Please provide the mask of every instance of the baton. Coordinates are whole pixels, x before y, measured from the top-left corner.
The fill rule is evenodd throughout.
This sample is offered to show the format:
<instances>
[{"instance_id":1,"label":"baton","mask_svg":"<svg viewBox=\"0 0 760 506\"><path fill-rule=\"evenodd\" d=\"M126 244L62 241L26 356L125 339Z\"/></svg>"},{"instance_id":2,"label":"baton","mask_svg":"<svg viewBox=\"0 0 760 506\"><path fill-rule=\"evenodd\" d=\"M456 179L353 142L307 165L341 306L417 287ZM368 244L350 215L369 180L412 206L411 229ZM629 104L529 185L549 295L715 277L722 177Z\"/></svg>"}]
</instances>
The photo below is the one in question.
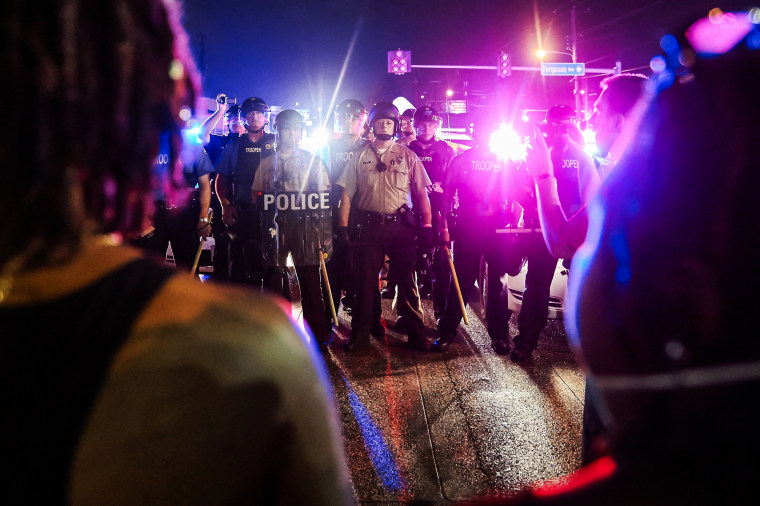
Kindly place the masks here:
<instances>
[{"instance_id":1,"label":"baton","mask_svg":"<svg viewBox=\"0 0 760 506\"><path fill-rule=\"evenodd\" d=\"M495 229L495 233L500 234L523 233L521 234L532 233L541 233L543 229L539 228L507 228L503 229Z\"/></svg>"},{"instance_id":2,"label":"baton","mask_svg":"<svg viewBox=\"0 0 760 506\"><path fill-rule=\"evenodd\" d=\"M333 300L329 281L327 273L325 261L324 262L325 254L320 243L319 242L320 260L320 265L323 277L327 291L327 296L333 320L336 326L339 324Z\"/></svg>"},{"instance_id":3,"label":"baton","mask_svg":"<svg viewBox=\"0 0 760 506\"><path fill-rule=\"evenodd\" d=\"M205 237L201 235L199 239L199 244L197 250L192 267L190 271L191 277L194 277L199 261L202 252L203 242L205 241ZM208 217L209 223L205 226L210 226L213 215L213 210L209 212Z\"/></svg>"},{"instance_id":4,"label":"baton","mask_svg":"<svg viewBox=\"0 0 760 506\"><path fill-rule=\"evenodd\" d=\"M460 306L465 325L469 325L469 322L465 308L465 304L463 298L457 276L454 266L452 256L450 251L448 245L443 245L447 258L450 270L452 274L452 278L460 304Z\"/></svg>"}]
</instances>

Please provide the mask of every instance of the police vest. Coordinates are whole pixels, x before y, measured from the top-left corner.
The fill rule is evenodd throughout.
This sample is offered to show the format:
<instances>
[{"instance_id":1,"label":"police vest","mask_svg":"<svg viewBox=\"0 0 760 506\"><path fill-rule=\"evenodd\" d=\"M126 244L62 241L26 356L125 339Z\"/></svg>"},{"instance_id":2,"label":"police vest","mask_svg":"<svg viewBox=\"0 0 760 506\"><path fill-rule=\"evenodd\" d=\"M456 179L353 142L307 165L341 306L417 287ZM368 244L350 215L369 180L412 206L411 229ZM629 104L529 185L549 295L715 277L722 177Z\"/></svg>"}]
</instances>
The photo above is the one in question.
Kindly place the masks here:
<instances>
[{"instance_id":1,"label":"police vest","mask_svg":"<svg viewBox=\"0 0 760 506\"><path fill-rule=\"evenodd\" d=\"M583 200L580 192L579 173L581 168L582 160L581 154L575 152L572 148L567 147L564 149L556 149L552 150L552 160L561 207L566 216L573 216L583 205Z\"/></svg>"},{"instance_id":2,"label":"police vest","mask_svg":"<svg viewBox=\"0 0 760 506\"><path fill-rule=\"evenodd\" d=\"M425 168L431 181L436 182L442 182L447 165L453 156L453 150L445 141L437 140L428 145L423 144L418 139L409 144L408 148L415 152Z\"/></svg>"},{"instance_id":3,"label":"police vest","mask_svg":"<svg viewBox=\"0 0 760 506\"><path fill-rule=\"evenodd\" d=\"M459 215L473 218L484 217L492 217L502 214L508 199L512 196L510 190L515 185L510 177L512 170L508 162L500 160L486 149L482 148L473 148L455 158L449 168L450 173L446 180L446 191L457 192L459 203Z\"/></svg>"},{"instance_id":4,"label":"police vest","mask_svg":"<svg viewBox=\"0 0 760 506\"><path fill-rule=\"evenodd\" d=\"M237 148L237 158L236 162L232 168L232 179L234 194L235 203L251 203L250 189L255 177L256 172L263 158L267 157L272 155L274 147L274 136L271 134L264 134L260 140L254 143L245 135L240 138Z\"/></svg>"}]
</instances>

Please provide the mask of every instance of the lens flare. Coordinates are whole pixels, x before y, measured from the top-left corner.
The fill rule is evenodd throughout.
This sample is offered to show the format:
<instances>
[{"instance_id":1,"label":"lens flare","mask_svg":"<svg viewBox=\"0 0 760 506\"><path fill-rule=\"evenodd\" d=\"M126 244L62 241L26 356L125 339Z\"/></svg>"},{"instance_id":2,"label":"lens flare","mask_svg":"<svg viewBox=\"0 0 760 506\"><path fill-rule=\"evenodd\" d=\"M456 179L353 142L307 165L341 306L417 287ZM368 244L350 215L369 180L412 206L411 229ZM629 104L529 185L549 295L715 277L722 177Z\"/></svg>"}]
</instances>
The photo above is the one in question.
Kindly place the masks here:
<instances>
[{"instance_id":1,"label":"lens flare","mask_svg":"<svg viewBox=\"0 0 760 506\"><path fill-rule=\"evenodd\" d=\"M658 73L663 71L667 68L667 64L665 58L659 55L654 57L650 61L650 67L653 72Z\"/></svg>"},{"instance_id":2,"label":"lens flare","mask_svg":"<svg viewBox=\"0 0 760 506\"><path fill-rule=\"evenodd\" d=\"M591 155L595 155L598 154L598 148L596 145L596 136L594 131L590 128L586 128L585 130L582 130L582 134L584 141L584 151Z\"/></svg>"},{"instance_id":3,"label":"lens flare","mask_svg":"<svg viewBox=\"0 0 760 506\"><path fill-rule=\"evenodd\" d=\"M712 8L708 14L708 18L713 24L717 24L721 22L722 20L723 15L723 11L719 8Z\"/></svg>"},{"instance_id":4,"label":"lens flare","mask_svg":"<svg viewBox=\"0 0 760 506\"><path fill-rule=\"evenodd\" d=\"M509 160L516 161L525 159L527 155L527 149L526 145L514 129L509 125L502 123L489 137L489 149L501 160Z\"/></svg>"}]
</instances>

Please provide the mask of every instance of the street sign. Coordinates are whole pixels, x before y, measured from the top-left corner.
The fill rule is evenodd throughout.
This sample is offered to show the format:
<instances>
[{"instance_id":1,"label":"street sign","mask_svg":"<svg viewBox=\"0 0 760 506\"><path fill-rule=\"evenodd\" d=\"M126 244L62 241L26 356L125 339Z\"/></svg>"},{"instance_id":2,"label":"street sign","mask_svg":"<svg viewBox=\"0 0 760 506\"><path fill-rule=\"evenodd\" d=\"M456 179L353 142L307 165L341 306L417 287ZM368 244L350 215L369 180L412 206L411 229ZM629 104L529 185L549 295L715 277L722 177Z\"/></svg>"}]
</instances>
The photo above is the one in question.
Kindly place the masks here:
<instances>
[{"instance_id":1,"label":"street sign","mask_svg":"<svg viewBox=\"0 0 760 506\"><path fill-rule=\"evenodd\" d=\"M541 75L546 76L584 76L586 71L585 68L585 63L545 63L541 62Z\"/></svg>"}]
</instances>

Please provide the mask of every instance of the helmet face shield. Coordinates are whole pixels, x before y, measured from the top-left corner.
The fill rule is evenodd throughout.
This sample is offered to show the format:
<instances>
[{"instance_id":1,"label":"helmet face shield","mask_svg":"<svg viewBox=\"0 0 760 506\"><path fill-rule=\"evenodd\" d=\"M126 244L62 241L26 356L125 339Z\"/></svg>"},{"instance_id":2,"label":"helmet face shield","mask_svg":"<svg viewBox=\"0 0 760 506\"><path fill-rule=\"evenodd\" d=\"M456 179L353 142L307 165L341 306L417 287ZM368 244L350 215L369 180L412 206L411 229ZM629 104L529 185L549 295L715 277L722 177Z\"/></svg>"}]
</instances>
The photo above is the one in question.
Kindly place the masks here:
<instances>
[{"instance_id":1,"label":"helmet face shield","mask_svg":"<svg viewBox=\"0 0 760 506\"><path fill-rule=\"evenodd\" d=\"M274 130L278 147L297 148L301 140L304 126L304 120L300 113L291 109L287 109L278 113L274 120Z\"/></svg>"},{"instance_id":2,"label":"helmet face shield","mask_svg":"<svg viewBox=\"0 0 760 506\"><path fill-rule=\"evenodd\" d=\"M367 112L363 104L357 100L353 99L347 99L336 106L334 112L334 132L341 134L346 134L359 135L366 119Z\"/></svg>"},{"instance_id":3,"label":"helmet face shield","mask_svg":"<svg viewBox=\"0 0 760 506\"><path fill-rule=\"evenodd\" d=\"M360 131L363 124L365 115L360 114L336 112L334 118L334 129L336 133L345 134L358 134Z\"/></svg>"}]
</instances>

